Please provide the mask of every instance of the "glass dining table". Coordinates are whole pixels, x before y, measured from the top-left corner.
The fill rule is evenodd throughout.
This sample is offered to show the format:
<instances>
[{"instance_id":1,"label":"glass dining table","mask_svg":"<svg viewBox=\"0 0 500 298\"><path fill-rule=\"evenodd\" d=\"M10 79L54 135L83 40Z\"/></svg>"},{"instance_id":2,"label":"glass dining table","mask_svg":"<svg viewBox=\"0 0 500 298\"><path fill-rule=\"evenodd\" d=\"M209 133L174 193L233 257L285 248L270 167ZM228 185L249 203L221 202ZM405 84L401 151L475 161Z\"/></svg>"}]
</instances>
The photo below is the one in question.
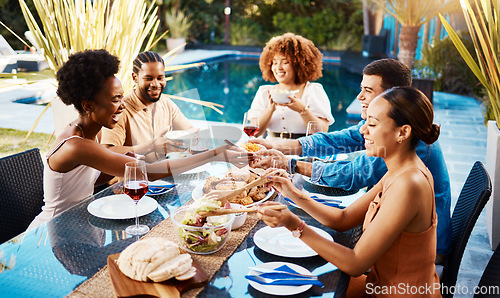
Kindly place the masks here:
<instances>
[{"instance_id":1,"label":"glass dining table","mask_svg":"<svg viewBox=\"0 0 500 298\"><path fill-rule=\"evenodd\" d=\"M81 284L92 277L107 264L107 256L118 253L139 238L130 236L125 233L126 227L134 223L134 219L104 219L90 214L86 208L93 201L116 193L116 185L112 185L97 193L39 227L23 233L0 245L0 297L63 297L73 292ZM253 288L245 277L251 267L268 262L288 262L302 266L318 276L324 287L315 286L297 296L304 297L343 297L350 278L320 256L300 257L291 258L269 253L254 244L254 234L266 225L260 220L243 241L210 280L198 297L272 297ZM210 176L221 177L230 167L228 163L216 162L204 166L184 174L166 178L165 181L177 184L169 192L153 196L159 206L152 212L139 218L141 223L153 228L169 217L176 209L192 200L192 191ZM299 208L286 203L280 195L275 200L280 200L310 225L322 229L332 236L335 241L347 246L352 245L352 232L338 233L320 224ZM293 182L300 188L304 182L300 175L296 175Z\"/></svg>"}]
</instances>

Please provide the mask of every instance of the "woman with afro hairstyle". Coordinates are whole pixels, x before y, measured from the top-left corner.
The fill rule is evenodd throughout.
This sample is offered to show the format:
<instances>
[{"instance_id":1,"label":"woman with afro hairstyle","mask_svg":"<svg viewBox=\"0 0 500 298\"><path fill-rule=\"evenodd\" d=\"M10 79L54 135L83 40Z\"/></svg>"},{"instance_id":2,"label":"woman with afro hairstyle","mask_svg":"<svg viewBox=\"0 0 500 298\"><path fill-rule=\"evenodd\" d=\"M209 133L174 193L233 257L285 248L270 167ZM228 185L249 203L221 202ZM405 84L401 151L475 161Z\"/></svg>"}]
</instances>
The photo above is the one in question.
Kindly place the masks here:
<instances>
[{"instance_id":1,"label":"woman with afro hairstyle","mask_svg":"<svg viewBox=\"0 0 500 298\"><path fill-rule=\"evenodd\" d=\"M44 205L41 212L34 220L28 229L35 227L82 201L93 193L94 185L105 182L114 176L123 177L126 163L137 159L125 154L116 153L99 144L102 127L113 128L119 120L121 114L125 107L123 100L123 90L120 80L115 76L119 68L119 59L105 50L87 50L71 55L66 63L57 72L58 87L57 94L66 105L73 105L79 113L79 117L67 126L57 138L51 147L46 158L46 165L44 169ZM241 161L241 152L226 150L231 146L225 145L212 150L189 157L173 160L163 160L155 163L147 164L148 177L151 181L194 168L211 161Z\"/></svg>"},{"instance_id":2,"label":"woman with afro hairstyle","mask_svg":"<svg viewBox=\"0 0 500 298\"><path fill-rule=\"evenodd\" d=\"M289 33L280 36L274 37L266 44L260 57L259 65L264 80L279 83L274 85L263 85L258 89L249 111L249 117L258 117L260 126L259 133L255 136L261 136L267 129L268 137L297 138L305 135L308 122L315 121L320 123L324 132L328 131L328 127L334 122L330 107L330 102L321 84L310 82L322 77L322 54L311 41L301 36ZM273 101L269 92L273 89L296 90L297 92L287 97L292 101L285 104L280 104Z\"/></svg>"}]
</instances>

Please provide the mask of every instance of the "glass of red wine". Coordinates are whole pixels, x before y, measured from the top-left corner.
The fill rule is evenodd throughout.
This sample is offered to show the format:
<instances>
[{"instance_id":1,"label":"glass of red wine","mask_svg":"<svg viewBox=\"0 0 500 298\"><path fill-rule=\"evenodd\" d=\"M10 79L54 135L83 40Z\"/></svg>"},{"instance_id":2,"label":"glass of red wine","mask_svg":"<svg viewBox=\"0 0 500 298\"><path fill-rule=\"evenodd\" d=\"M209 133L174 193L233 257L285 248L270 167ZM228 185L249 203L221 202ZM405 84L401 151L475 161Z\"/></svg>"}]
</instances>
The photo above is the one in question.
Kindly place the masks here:
<instances>
[{"instance_id":1,"label":"glass of red wine","mask_svg":"<svg viewBox=\"0 0 500 298\"><path fill-rule=\"evenodd\" d=\"M124 191L127 195L131 197L135 204L135 225L130 226L126 228L127 234L136 236L145 234L149 231L149 227L145 225L139 225L139 220L137 214L137 205L140 200L148 191L148 181L146 167L146 163L142 160L138 160L126 163L125 166L124 180L123 183Z\"/></svg>"},{"instance_id":2,"label":"glass of red wine","mask_svg":"<svg viewBox=\"0 0 500 298\"><path fill-rule=\"evenodd\" d=\"M243 127L244 132L250 137L255 136L259 131L259 122L257 117L250 116L247 111L247 113L244 114Z\"/></svg>"}]
</instances>

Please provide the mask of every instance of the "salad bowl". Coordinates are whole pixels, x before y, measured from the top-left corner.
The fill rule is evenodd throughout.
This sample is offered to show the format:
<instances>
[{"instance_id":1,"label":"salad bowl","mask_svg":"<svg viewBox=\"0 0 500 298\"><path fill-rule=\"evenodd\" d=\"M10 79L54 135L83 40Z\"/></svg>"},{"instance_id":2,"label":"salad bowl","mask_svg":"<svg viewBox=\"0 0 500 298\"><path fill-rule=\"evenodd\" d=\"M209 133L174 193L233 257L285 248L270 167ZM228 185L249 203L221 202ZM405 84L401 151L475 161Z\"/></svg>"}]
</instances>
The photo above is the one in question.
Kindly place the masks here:
<instances>
[{"instance_id":1,"label":"salad bowl","mask_svg":"<svg viewBox=\"0 0 500 298\"><path fill-rule=\"evenodd\" d=\"M179 246L184 250L191 253L200 254L210 254L219 250L223 247L227 240L231 231L232 224L235 218L235 214L228 214L216 216L210 216L206 217L198 215L197 211L206 211L206 206L201 206L197 207L191 206L185 206L177 209L173 214L171 218L176 230Z\"/></svg>"}]
</instances>

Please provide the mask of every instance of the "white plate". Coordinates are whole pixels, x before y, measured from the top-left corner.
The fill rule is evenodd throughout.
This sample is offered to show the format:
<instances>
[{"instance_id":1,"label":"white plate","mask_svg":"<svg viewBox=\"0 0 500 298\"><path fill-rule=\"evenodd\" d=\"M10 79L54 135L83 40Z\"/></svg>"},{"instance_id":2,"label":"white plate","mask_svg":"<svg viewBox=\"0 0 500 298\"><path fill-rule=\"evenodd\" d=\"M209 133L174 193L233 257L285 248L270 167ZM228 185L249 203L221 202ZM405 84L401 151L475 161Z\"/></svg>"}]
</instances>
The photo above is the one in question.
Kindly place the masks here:
<instances>
[{"instance_id":1,"label":"white plate","mask_svg":"<svg viewBox=\"0 0 500 298\"><path fill-rule=\"evenodd\" d=\"M90 203L87 208L89 213L97 217L108 219L124 219L135 218L135 203L127 194L118 194L100 198ZM158 205L156 200L148 196L144 196L137 205L137 215L142 216L150 213L156 209Z\"/></svg>"},{"instance_id":2,"label":"white plate","mask_svg":"<svg viewBox=\"0 0 500 298\"><path fill-rule=\"evenodd\" d=\"M293 286L277 285L267 285L248 280L249 283L252 287L261 292L273 295L285 296L292 295L304 292L311 288L312 285ZM304 267L292 263L284 262L269 262L265 263L255 266L259 268L274 269L284 265L286 265L297 272L301 274L306 274L311 275L312 273ZM248 274L251 275L259 275L259 273L251 269Z\"/></svg>"},{"instance_id":3,"label":"white plate","mask_svg":"<svg viewBox=\"0 0 500 298\"><path fill-rule=\"evenodd\" d=\"M294 237L288 229L284 227L272 228L267 226L255 232L253 239L256 246L267 252L278 256L294 258L310 257L318 255L318 254L302 241L298 238ZM317 232L318 234L327 239L333 241L332 236L325 231L313 226L309 226Z\"/></svg>"},{"instance_id":4,"label":"white plate","mask_svg":"<svg viewBox=\"0 0 500 298\"><path fill-rule=\"evenodd\" d=\"M193 189L192 196L193 200L197 201L198 200L203 196L203 187L205 183L203 181L202 183L195 187L195 189ZM271 189L267 194L265 198L261 200L248 205L245 205L245 207L249 207L254 206L258 204L262 203L268 200L274 193L274 189L272 187Z\"/></svg>"}]
</instances>

